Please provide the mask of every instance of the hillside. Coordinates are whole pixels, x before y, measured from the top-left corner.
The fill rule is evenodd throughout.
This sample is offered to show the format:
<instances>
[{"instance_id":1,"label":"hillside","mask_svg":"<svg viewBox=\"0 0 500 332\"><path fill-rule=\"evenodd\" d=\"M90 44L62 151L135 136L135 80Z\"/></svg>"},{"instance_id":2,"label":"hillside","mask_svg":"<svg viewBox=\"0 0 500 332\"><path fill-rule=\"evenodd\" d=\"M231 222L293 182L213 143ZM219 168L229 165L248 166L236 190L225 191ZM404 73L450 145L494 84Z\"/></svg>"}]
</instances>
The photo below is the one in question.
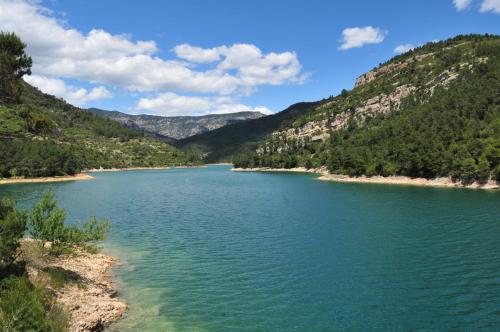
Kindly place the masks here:
<instances>
[{"instance_id":1,"label":"hillside","mask_svg":"<svg viewBox=\"0 0 500 332\"><path fill-rule=\"evenodd\" d=\"M279 113L256 119L225 126L221 128L181 140L176 143L179 148L192 154L203 156L205 162L226 162L231 161L234 155L246 151L251 151L255 149L260 141L282 126L286 122L291 120L306 112L317 103L304 103L296 103L285 110Z\"/></svg>"},{"instance_id":2,"label":"hillside","mask_svg":"<svg viewBox=\"0 0 500 332\"><path fill-rule=\"evenodd\" d=\"M290 168L301 166L308 168L327 167L331 173L355 176L364 175L400 175L425 178L450 177L465 183L500 178L500 40L499 36L485 35L468 35L428 44L394 58L358 78L355 87L351 91L343 90L340 95L317 103L304 112L283 122L250 152L246 151L232 160L238 167L255 167ZM250 126L250 122L242 125L241 131ZM209 137L223 133L214 130ZM217 150L218 146L213 144L212 149Z\"/></svg>"},{"instance_id":3,"label":"hillside","mask_svg":"<svg viewBox=\"0 0 500 332\"><path fill-rule=\"evenodd\" d=\"M227 125L251 119L262 118L264 114L257 112L241 112L225 114L213 114L201 116L174 116L170 117L149 115L131 115L116 111L107 111L94 108L90 108L89 111L99 116L119 122L129 127L151 133L157 134L177 140L196 135L209 131L217 129Z\"/></svg>"},{"instance_id":4,"label":"hillside","mask_svg":"<svg viewBox=\"0 0 500 332\"><path fill-rule=\"evenodd\" d=\"M12 104L0 104L0 177L9 177L20 176L29 177L52 176L79 173L82 169L95 168L117 168L147 166L159 166L182 165L190 163L188 156L182 152L160 140L147 137L141 132L126 127L116 122L101 118L85 110L80 109L52 96L43 93L28 84L23 83L24 88L20 103Z\"/></svg>"}]
</instances>

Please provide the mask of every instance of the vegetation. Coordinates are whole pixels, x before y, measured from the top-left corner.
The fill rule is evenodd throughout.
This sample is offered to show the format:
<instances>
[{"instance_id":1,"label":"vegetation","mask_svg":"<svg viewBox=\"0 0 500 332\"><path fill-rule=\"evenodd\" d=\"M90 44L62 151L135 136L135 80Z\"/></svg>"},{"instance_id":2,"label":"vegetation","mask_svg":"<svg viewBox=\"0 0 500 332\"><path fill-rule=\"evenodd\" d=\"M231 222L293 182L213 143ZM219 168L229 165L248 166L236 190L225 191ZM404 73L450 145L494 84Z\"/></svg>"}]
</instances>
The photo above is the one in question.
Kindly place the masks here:
<instances>
[{"instance_id":1,"label":"vegetation","mask_svg":"<svg viewBox=\"0 0 500 332\"><path fill-rule=\"evenodd\" d=\"M0 269L4 269L10 266L14 261L16 257L20 239L21 239L26 229L26 214L16 209L14 201L3 197L0 201Z\"/></svg>"},{"instance_id":2,"label":"vegetation","mask_svg":"<svg viewBox=\"0 0 500 332\"><path fill-rule=\"evenodd\" d=\"M244 151L248 152L254 150L258 146L259 142L274 131L282 127L283 124L310 110L310 109L318 103L307 103L305 102L292 105L285 110L279 113L261 118L246 121L225 126L221 128L201 134L177 141L176 146L193 156L203 156L203 162L231 162L234 156Z\"/></svg>"},{"instance_id":3,"label":"vegetation","mask_svg":"<svg viewBox=\"0 0 500 332\"><path fill-rule=\"evenodd\" d=\"M326 166L333 173L355 176L364 175L400 175L425 178L448 177L467 183L474 181L483 182L491 178L500 181L500 96L497 91L500 84L500 37L491 35L481 36L460 36L447 41L425 45L407 54L401 55L385 64L397 64L408 60L408 65L389 75L381 75L371 82L324 101L317 107L285 124L282 129L297 129L312 121L329 121L341 112L353 109L367 99L392 92L398 86L409 83L418 89L402 100L401 106L386 114L371 114L363 118L351 117L343 128L328 132L329 139L314 142L310 137L288 137L284 135L272 135L260 144L260 149L234 157L235 165L241 167L291 167L302 166L308 168ZM455 73L457 78L446 84L435 84L444 78L444 74ZM426 55L416 60L412 60L417 55ZM431 93L428 86L434 86Z\"/></svg>"},{"instance_id":4,"label":"vegetation","mask_svg":"<svg viewBox=\"0 0 500 332\"><path fill-rule=\"evenodd\" d=\"M26 276L17 276L11 275L0 280L0 330L5 331L20 331L61 332L67 330L67 319L61 308L54 303L54 300L49 292L42 287L33 285Z\"/></svg>"},{"instance_id":5,"label":"vegetation","mask_svg":"<svg viewBox=\"0 0 500 332\"><path fill-rule=\"evenodd\" d=\"M13 33L0 32L0 100L10 103L17 102L19 99L23 88L22 77L26 74L31 74L32 59L25 52L26 45Z\"/></svg>"},{"instance_id":6,"label":"vegetation","mask_svg":"<svg viewBox=\"0 0 500 332\"><path fill-rule=\"evenodd\" d=\"M81 226L65 224L65 211L57 206L53 193L49 190L43 197L40 202L34 205L30 211L26 212L19 211L11 199L0 199L0 331L65 331L67 327L67 318L62 309L56 304L52 295L42 284L32 284L28 278L24 266L26 262L18 259L20 241L27 228L34 239L32 245L23 246L23 259L32 261L42 259L46 247L45 243L50 240L51 246L48 255L57 255L64 252L70 252L73 247L77 246L81 248L93 250L96 242L104 239L110 228L110 221L99 221L94 217ZM51 288L56 289L71 281L71 277L65 270L53 268L43 272L48 275Z\"/></svg>"},{"instance_id":7,"label":"vegetation","mask_svg":"<svg viewBox=\"0 0 500 332\"><path fill-rule=\"evenodd\" d=\"M65 225L66 214L65 210L57 206L57 203L51 190L48 190L39 203L33 206L28 218L29 231L33 238L43 243L48 242L52 243L52 252L55 253L67 251L68 247L76 245L82 247L92 246L96 241L104 240L110 228L110 221L105 220L99 221L94 217L85 223L80 227L76 225Z\"/></svg>"},{"instance_id":8,"label":"vegetation","mask_svg":"<svg viewBox=\"0 0 500 332\"><path fill-rule=\"evenodd\" d=\"M85 110L73 106L60 99L43 93L23 81L22 76L30 73L31 60L24 52L25 45L14 35L2 33L0 37L0 113L0 177L31 177L71 175L90 168L110 168L191 165L196 159L157 139L146 137L144 133L124 126L114 121L101 118Z\"/></svg>"}]
</instances>

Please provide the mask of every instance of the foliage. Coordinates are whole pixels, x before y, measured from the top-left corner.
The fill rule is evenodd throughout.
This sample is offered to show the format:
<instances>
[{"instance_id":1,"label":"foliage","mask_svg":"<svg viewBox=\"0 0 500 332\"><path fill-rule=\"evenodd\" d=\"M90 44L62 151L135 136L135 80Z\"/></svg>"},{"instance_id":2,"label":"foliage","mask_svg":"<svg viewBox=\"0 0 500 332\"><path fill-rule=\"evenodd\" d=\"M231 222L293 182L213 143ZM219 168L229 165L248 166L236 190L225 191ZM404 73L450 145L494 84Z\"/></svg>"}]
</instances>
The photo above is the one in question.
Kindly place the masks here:
<instances>
[{"instance_id":1,"label":"foliage","mask_svg":"<svg viewBox=\"0 0 500 332\"><path fill-rule=\"evenodd\" d=\"M0 102L7 103L18 102L22 91L22 77L26 74L31 74L32 59L26 54L24 50L26 46L14 33L0 32Z\"/></svg>"},{"instance_id":2,"label":"foliage","mask_svg":"<svg viewBox=\"0 0 500 332\"><path fill-rule=\"evenodd\" d=\"M49 189L45 194L39 203L33 206L29 216L29 220L30 232L34 239L45 241L49 241L53 243L62 242L66 239L66 231L64 223L66 217L64 209L58 207L53 192Z\"/></svg>"},{"instance_id":3,"label":"foliage","mask_svg":"<svg viewBox=\"0 0 500 332\"><path fill-rule=\"evenodd\" d=\"M34 205L29 215L28 222L30 228L30 232L34 239L38 240L51 242L55 253L59 252L64 249L67 245L77 245L84 246L91 243L105 239L111 225L110 221L105 220L99 221L94 217L79 227L75 225L65 225L66 214L64 209L58 207L53 193L50 189L45 194L39 203Z\"/></svg>"},{"instance_id":4,"label":"foliage","mask_svg":"<svg viewBox=\"0 0 500 332\"><path fill-rule=\"evenodd\" d=\"M1 269L12 264L16 256L16 252L19 245L19 240L23 235L26 228L26 214L16 209L14 201L4 198L0 199L0 269Z\"/></svg>"},{"instance_id":5,"label":"foliage","mask_svg":"<svg viewBox=\"0 0 500 332\"><path fill-rule=\"evenodd\" d=\"M51 297L45 290L40 287L33 286L25 276L10 276L0 281L0 330L5 331L35 331L46 332L67 331L67 319L60 308L54 304Z\"/></svg>"},{"instance_id":6,"label":"foliage","mask_svg":"<svg viewBox=\"0 0 500 332\"><path fill-rule=\"evenodd\" d=\"M195 156L202 155L204 162L226 162L231 161L234 156L246 151L254 150L257 146L259 141L263 139L274 131L282 127L288 121L306 112L318 103L304 103L296 103L285 110L279 113L256 119L246 121L225 126L221 128L201 134L189 137L178 141L175 145L185 152Z\"/></svg>"}]
</instances>

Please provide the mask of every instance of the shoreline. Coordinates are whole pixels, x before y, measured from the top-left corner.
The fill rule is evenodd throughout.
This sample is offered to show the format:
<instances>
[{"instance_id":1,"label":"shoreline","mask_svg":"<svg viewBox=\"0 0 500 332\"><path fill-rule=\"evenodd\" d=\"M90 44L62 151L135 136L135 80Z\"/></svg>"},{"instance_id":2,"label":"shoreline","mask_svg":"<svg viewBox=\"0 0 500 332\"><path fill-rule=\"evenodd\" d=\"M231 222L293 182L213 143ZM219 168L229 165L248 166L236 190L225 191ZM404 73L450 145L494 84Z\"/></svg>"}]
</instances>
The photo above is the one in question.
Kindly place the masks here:
<instances>
[{"instance_id":1,"label":"shoreline","mask_svg":"<svg viewBox=\"0 0 500 332\"><path fill-rule=\"evenodd\" d=\"M94 177L87 173L114 172L126 171L145 170L161 170L176 169L197 168L208 167L205 165L197 165L195 166L175 166L153 167L140 167L118 168L112 168L106 169L102 168L98 169L86 169L81 171L83 172L73 175L68 175L49 177L25 178L20 177L8 178L0 178L0 185L5 184L11 184L34 183L51 183L71 181L88 180L94 179Z\"/></svg>"},{"instance_id":2,"label":"shoreline","mask_svg":"<svg viewBox=\"0 0 500 332\"><path fill-rule=\"evenodd\" d=\"M81 172L88 173L112 172L119 172L141 170L162 170L177 169L198 168L207 167L204 165L196 165L192 166L169 166L147 167L138 167L116 168L102 168L86 169Z\"/></svg>"},{"instance_id":3,"label":"shoreline","mask_svg":"<svg viewBox=\"0 0 500 332\"><path fill-rule=\"evenodd\" d=\"M74 175L69 175L50 177L28 178L10 178L0 179L0 185L5 184L31 183L43 183L62 182L69 181L90 180L94 178L91 175L83 173L81 173Z\"/></svg>"},{"instance_id":4,"label":"shoreline","mask_svg":"<svg viewBox=\"0 0 500 332\"><path fill-rule=\"evenodd\" d=\"M405 185L420 186L435 187L450 188L477 189L496 190L500 189L500 184L491 180L484 184L479 184L475 182L469 185L464 185L459 182L454 182L449 178L437 178L433 179L417 178L412 178L404 176L391 176L387 177L379 176L368 177L364 176L356 177L351 177L347 175L330 174L325 168L315 169L307 169L303 167L298 167L296 168L287 169L281 168L277 169L269 168L250 168L246 169L240 168L233 168L232 171L243 172L286 172L307 173L311 173L319 175L318 180L327 181L350 183L386 184L395 185Z\"/></svg>"},{"instance_id":5,"label":"shoreline","mask_svg":"<svg viewBox=\"0 0 500 332\"><path fill-rule=\"evenodd\" d=\"M32 239L26 238L21 241L21 252L26 264L28 276L32 283L42 285L53 292L56 303L62 306L68 317L69 331L74 332L101 331L121 318L128 308L127 304L123 302L118 298L117 280L111 275L111 270L118 262L117 258L100 252L92 253L76 248L74 253L61 255L57 257L47 256L32 261L29 257L33 247L38 245ZM58 271L65 275L62 284L55 284L47 271Z\"/></svg>"}]
</instances>

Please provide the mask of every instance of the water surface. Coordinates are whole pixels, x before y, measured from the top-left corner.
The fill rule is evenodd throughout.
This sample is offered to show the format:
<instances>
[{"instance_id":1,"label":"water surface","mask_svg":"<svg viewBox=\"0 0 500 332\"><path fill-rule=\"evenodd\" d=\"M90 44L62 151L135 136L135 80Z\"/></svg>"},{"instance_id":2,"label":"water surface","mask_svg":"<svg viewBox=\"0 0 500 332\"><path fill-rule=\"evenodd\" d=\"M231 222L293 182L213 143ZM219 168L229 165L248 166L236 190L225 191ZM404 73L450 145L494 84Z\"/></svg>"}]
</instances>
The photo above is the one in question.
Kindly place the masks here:
<instances>
[{"instance_id":1,"label":"water surface","mask_svg":"<svg viewBox=\"0 0 500 332\"><path fill-rule=\"evenodd\" d=\"M492 330L500 328L500 192L387 185L318 182L309 174L261 173L234 173L226 166L212 166L207 168L94 173L95 180L51 184L61 205L67 209L69 221L82 221L93 215L112 218L113 230L104 248L122 260L114 272L118 278L122 298L131 306L127 316L111 329L117 331L288 331L383 330ZM26 208L42 195L48 184L1 185L0 196L12 195Z\"/></svg>"}]
</instances>

